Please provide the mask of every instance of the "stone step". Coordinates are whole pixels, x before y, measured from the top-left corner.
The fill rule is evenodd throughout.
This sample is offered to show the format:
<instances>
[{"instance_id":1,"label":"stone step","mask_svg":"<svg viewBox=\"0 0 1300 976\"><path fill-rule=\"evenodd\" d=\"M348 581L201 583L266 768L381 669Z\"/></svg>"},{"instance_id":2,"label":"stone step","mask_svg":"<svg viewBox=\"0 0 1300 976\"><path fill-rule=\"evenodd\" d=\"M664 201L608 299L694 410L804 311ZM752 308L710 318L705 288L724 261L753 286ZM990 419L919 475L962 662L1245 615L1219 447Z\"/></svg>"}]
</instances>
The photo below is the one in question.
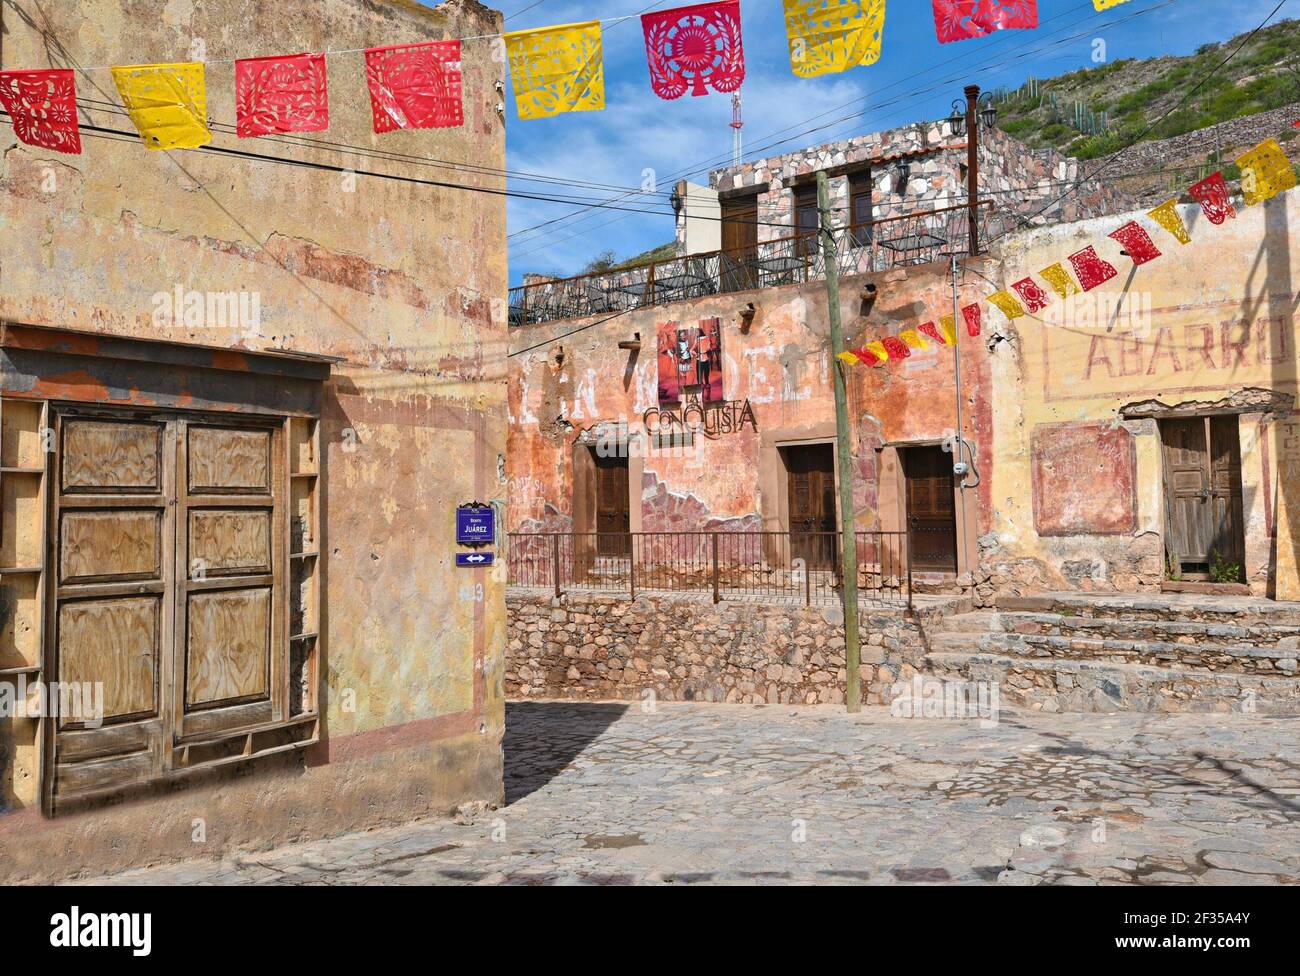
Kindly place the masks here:
<instances>
[{"instance_id":1,"label":"stone step","mask_svg":"<svg viewBox=\"0 0 1300 976\"><path fill-rule=\"evenodd\" d=\"M1199 621L1244 626L1256 624L1268 624L1300 626L1300 602L1281 602L1255 597L1202 595L1198 594L1126 594L1069 592L998 598L998 611L1060 614L1066 616L1129 620Z\"/></svg>"},{"instance_id":2,"label":"stone step","mask_svg":"<svg viewBox=\"0 0 1300 976\"><path fill-rule=\"evenodd\" d=\"M948 618L944 630L970 633L982 631L1047 636L1070 636L1196 644L1248 644L1256 646L1276 646L1293 654L1300 653L1300 625L1273 622L1233 623L1195 620L1145 619L1129 619L1095 616L1091 617L1022 611L964 614Z\"/></svg>"},{"instance_id":3,"label":"stone step","mask_svg":"<svg viewBox=\"0 0 1300 976\"><path fill-rule=\"evenodd\" d=\"M1142 665L1106 662L1026 658L985 653L934 651L926 656L927 675L955 680L996 682L1002 703L1062 712L1228 712L1287 715L1300 715L1300 684L1291 679L1244 674L1218 673L1200 669L1150 667Z\"/></svg>"},{"instance_id":4,"label":"stone step","mask_svg":"<svg viewBox=\"0 0 1300 976\"><path fill-rule=\"evenodd\" d=\"M1107 639L1092 637L1031 635L1001 632L983 633L945 633L930 635L929 646L934 651L993 653L1017 658L1083 661L1099 661L1160 667L1186 667L1218 673L1265 675L1281 678L1295 678L1300 667L1297 661L1300 651L1248 644L1204 643Z\"/></svg>"}]
</instances>

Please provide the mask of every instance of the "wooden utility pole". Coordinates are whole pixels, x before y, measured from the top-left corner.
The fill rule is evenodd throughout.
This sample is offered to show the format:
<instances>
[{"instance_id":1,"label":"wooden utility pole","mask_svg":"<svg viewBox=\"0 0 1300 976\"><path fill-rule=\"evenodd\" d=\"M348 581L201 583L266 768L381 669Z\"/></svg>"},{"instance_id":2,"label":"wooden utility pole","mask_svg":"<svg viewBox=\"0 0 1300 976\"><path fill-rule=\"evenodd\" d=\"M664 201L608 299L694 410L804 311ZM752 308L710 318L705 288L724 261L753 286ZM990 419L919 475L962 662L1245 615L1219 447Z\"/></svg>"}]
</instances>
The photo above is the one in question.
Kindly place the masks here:
<instances>
[{"instance_id":1,"label":"wooden utility pole","mask_svg":"<svg viewBox=\"0 0 1300 976\"><path fill-rule=\"evenodd\" d=\"M980 93L980 86L972 84L964 88L967 101L967 113L968 165L967 163L968 188L969 255L975 256L980 253L978 222L979 214L978 180L979 172L979 123L978 104Z\"/></svg>"},{"instance_id":2,"label":"wooden utility pole","mask_svg":"<svg viewBox=\"0 0 1300 976\"><path fill-rule=\"evenodd\" d=\"M846 386L842 360L838 358L845 350L840 311L837 253L831 218L827 175L823 170L817 173L817 193L822 249L827 287L836 419L838 479L839 483L846 664L846 706L849 713L859 712L861 707L858 601L858 573L855 514L853 500L853 459L849 430Z\"/></svg>"}]
</instances>

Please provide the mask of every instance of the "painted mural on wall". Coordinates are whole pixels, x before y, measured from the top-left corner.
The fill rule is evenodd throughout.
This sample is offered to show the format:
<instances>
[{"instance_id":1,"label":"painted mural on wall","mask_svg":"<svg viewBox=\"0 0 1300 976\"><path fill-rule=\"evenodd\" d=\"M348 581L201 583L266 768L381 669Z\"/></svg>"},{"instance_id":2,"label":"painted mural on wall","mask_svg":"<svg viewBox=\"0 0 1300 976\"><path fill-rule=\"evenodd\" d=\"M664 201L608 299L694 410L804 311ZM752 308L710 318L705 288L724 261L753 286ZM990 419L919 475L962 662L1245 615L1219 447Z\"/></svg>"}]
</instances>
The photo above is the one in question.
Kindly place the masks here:
<instances>
[{"instance_id":1,"label":"painted mural on wall","mask_svg":"<svg viewBox=\"0 0 1300 976\"><path fill-rule=\"evenodd\" d=\"M658 391L659 403L678 403L687 392L695 392L704 403L715 403L723 401L721 322L719 318L700 319L697 325L682 327L675 321L661 322L657 328Z\"/></svg>"}]
</instances>

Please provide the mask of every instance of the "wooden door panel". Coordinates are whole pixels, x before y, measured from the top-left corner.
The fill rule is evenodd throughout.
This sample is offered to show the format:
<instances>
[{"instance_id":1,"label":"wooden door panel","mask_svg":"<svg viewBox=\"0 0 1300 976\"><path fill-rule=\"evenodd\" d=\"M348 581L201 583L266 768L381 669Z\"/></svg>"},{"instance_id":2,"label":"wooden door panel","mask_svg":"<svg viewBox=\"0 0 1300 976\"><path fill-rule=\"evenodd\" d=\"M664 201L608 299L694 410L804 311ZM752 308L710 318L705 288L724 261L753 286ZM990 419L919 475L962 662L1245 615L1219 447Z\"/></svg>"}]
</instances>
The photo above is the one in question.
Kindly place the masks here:
<instances>
[{"instance_id":1,"label":"wooden door panel","mask_svg":"<svg viewBox=\"0 0 1300 976\"><path fill-rule=\"evenodd\" d=\"M155 492L160 489L161 425L97 420L69 420L63 427L61 466L63 491Z\"/></svg>"},{"instance_id":2,"label":"wooden door panel","mask_svg":"<svg viewBox=\"0 0 1300 976\"><path fill-rule=\"evenodd\" d=\"M158 595L129 598L89 600L63 603L58 614L58 673L60 682L103 686L103 720L107 722L155 716L158 712L157 687L161 617L161 599ZM60 728L79 723L75 720L61 716Z\"/></svg>"},{"instance_id":3,"label":"wooden door panel","mask_svg":"<svg viewBox=\"0 0 1300 976\"><path fill-rule=\"evenodd\" d=\"M189 599L187 620L186 703L190 708L265 697L268 691L271 612L271 588L193 593Z\"/></svg>"},{"instance_id":4,"label":"wooden door panel","mask_svg":"<svg viewBox=\"0 0 1300 976\"><path fill-rule=\"evenodd\" d=\"M271 511L256 509L212 510L190 509L188 557L192 568L198 563L207 576L216 576L235 574L263 574L271 572Z\"/></svg>"},{"instance_id":5,"label":"wooden door panel","mask_svg":"<svg viewBox=\"0 0 1300 976\"><path fill-rule=\"evenodd\" d=\"M1238 416L1219 416L1210 418L1210 484L1211 512L1210 552L1219 554L1224 562L1242 564L1244 560L1244 518Z\"/></svg>"},{"instance_id":6,"label":"wooden door panel","mask_svg":"<svg viewBox=\"0 0 1300 976\"><path fill-rule=\"evenodd\" d=\"M188 443L188 482L191 493L238 491L270 492L271 462L271 431L265 430L231 429L214 427L190 426Z\"/></svg>"},{"instance_id":7,"label":"wooden door panel","mask_svg":"<svg viewBox=\"0 0 1300 976\"><path fill-rule=\"evenodd\" d=\"M285 579L289 535L285 483L288 461L283 429L257 426L239 427L189 424L183 442L183 457L177 466L186 476L180 491L179 517L184 528L177 540L177 564L183 578L177 591L177 678L173 742L182 748L197 736L236 731L284 718L289 613Z\"/></svg>"},{"instance_id":8,"label":"wooden door panel","mask_svg":"<svg viewBox=\"0 0 1300 976\"><path fill-rule=\"evenodd\" d=\"M1205 423L1204 418L1186 418L1162 421L1161 425L1168 503L1170 507L1169 524L1171 547L1180 563L1208 563L1211 546L1211 508L1208 497L1209 475Z\"/></svg>"},{"instance_id":9,"label":"wooden door panel","mask_svg":"<svg viewBox=\"0 0 1300 976\"><path fill-rule=\"evenodd\" d=\"M48 733L52 773L44 786L47 811L88 791L116 788L144 781L162 772L165 713L162 694L170 664L171 601L167 599L173 526L166 500L173 474L164 449L170 435L169 420L162 417L113 417L95 410L54 409L57 485L48 517L51 525L47 561L55 572L48 605L49 666L56 681L71 688L90 688L103 714L82 714L61 714Z\"/></svg>"},{"instance_id":10,"label":"wooden door panel","mask_svg":"<svg viewBox=\"0 0 1300 976\"><path fill-rule=\"evenodd\" d=\"M951 455L939 447L915 447L900 450L906 485L905 494L908 527L912 535L911 547L915 566L919 569L956 573L957 567L955 504L955 489Z\"/></svg>"},{"instance_id":11,"label":"wooden door panel","mask_svg":"<svg viewBox=\"0 0 1300 976\"><path fill-rule=\"evenodd\" d=\"M835 494L834 451L829 444L791 446L785 450L788 484L789 525L791 534L791 557L803 560L808 569L825 570L834 568L837 560L838 546Z\"/></svg>"},{"instance_id":12,"label":"wooden door panel","mask_svg":"<svg viewBox=\"0 0 1300 976\"><path fill-rule=\"evenodd\" d=\"M723 253L720 262L722 289L726 291L744 290L757 287L758 281L757 270L754 263L757 257L757 198L753 195L733 200L724 200L721 205L721 236Z\"/></svg>"},{"instance_id":13,"label":"wooden door panel","mask_svg":"<svg viewBox=\"0 0 1300 976\"><path fill-rule=\"evenodd\" d=\"M136 510L73 510L62 513L59 535L60 541L59 576L62 583L159 578L161 570L161 532L162 512L157 509Z\"/></svg>"},{"instance_id":14,"label":"wooden door panel","mask_svg":"<svg viewBox=\"0 0 1300 976\"><path fill-rule=\"evenodd\" d=\"M630 543L627 535L630 531L629 472L625 458L597 458L596 463L596 508L597 554L604 556L623 556L628 554Z\"/></svg>"}]
</instances>

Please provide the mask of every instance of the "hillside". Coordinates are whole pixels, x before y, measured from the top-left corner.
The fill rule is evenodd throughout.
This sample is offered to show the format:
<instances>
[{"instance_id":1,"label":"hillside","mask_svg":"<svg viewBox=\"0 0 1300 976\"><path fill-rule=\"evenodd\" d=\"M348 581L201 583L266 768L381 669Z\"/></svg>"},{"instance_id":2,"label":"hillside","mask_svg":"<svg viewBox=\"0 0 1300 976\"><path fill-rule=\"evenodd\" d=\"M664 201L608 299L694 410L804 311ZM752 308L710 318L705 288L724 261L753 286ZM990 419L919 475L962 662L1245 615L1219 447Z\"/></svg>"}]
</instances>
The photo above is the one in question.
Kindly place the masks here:
<instances>
[{"instance_id":1,"label":"hillside","mask_svg":"<svg viewBox=\"0 0 1300 976\"><path fill-rule=\"evenodd\" d=\"M1300 20L1290 19L1264 29L1248 42L1240 53L1180 106L1180 102L1241 40L1242 35L1222 43L1205 45L1192 55L1118 60L1048 79L1032 79L1015 92L998 92L998 127L1035 148L1052 147L1083 160L1109 155L1135 142L1166 139L1300 101Z\"/></svg>"}]
</instances>

